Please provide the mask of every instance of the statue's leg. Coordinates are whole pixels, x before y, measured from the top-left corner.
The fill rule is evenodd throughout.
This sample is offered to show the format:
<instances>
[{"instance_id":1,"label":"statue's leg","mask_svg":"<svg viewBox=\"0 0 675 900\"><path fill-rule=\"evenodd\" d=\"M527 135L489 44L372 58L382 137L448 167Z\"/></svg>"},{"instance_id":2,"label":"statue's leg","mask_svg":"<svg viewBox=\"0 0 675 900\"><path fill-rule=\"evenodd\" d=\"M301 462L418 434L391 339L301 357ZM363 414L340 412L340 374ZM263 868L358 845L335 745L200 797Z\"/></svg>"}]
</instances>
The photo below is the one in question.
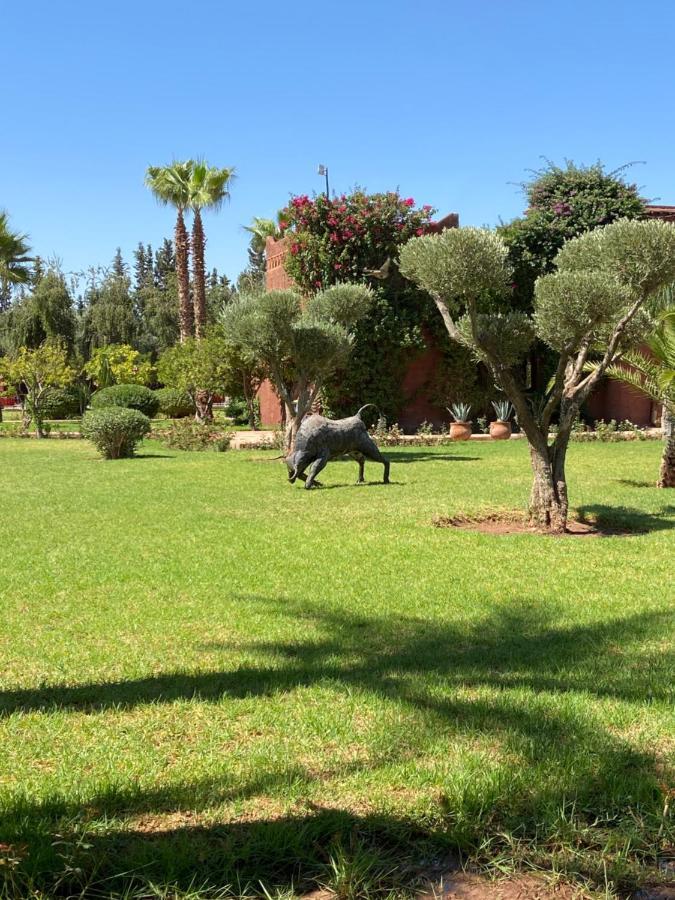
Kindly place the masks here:
<instances>
[{"instance_id":1,"label":"statue's leg","mask_svg":"<svg viewBox=\"0 0 675 900\"><path fill-rule=\"evenodd\" d=\"M359 466L359 472L357 484L365 483L364 471L365 467L365 459L363 455L359 453L355 453L353 457L357 462Z\"/></svg>"},{"instance_id":2,"label":"statue's leg","mask_svg":"<svg viewBox=\"0 0 675 900\"><path fill-rule=\"evenodd\" d=\"M306 480L303 473L312 461L311 457L305 454L295 452L293 455L291 464L287 463L289 470L289 481L293 484L298 477L303 481Z\"/></svg>"},{"instance_id":3,"label":"statue's leg","mask_svg":"<svg viewBox=\"0 0 675 900\"><path fill-rule=\"evenodd\" d=\"M360 438L358 451L364 457L372 461L381 463L384 467L384 472L383 483L389 483L390 462L384 457L377 446L369 435L365 434Z\"/></svg>"},{"instance_id":4,"label":"statue's leg","mask_svg":"<svg viewBox=\"0 0 675 900\"><path fill-rule=\"evenodd\" d=\"M310 490L314 484L316 476L326 465L329 459L329 454L327 451L323 451L321 455L313 462L309 470L309 474L305 483L305 489Z\"/></svg>"}]
</instances>

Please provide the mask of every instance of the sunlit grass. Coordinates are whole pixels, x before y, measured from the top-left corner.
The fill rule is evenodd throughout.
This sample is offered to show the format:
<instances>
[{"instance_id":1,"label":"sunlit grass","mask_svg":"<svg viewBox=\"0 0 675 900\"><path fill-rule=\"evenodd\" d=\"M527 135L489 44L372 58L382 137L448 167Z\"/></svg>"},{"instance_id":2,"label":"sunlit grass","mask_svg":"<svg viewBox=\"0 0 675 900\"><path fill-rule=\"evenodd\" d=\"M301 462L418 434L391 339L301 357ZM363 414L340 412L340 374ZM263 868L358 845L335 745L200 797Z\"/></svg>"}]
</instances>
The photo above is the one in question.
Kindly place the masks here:
<instances>
[{"instance_id":1,"label":"sunlit grass","mask_svg":"<svg viewBox=\"0 0 675 900\"><path fill-rule=\"evenodd\" d=\"M401 890L430 859L452 851L475 861L544 866L608 891L632 886L658 873L658 856L673 838L664 810L675 735L672 640L675 498L655 488L659 444L572 445L569 466L573 505L589 515L642 532L632 537L554 539L533 535L492 536L430 527L434 515L524 506L529 486L527 450L521 442L391 451L393 485L355 486L356 464L332 463L321 476L326 487L310 493L286 483L284 468L272 452L176 453L149 441L137 459L104 463L83 441L3 441L0 642L0 842L7 893L123 890L148 885L257 891L348 884L366 871L372 889ZM381 479L381 467L367 464L366 478Z\"/></svg>"}]
</instances>

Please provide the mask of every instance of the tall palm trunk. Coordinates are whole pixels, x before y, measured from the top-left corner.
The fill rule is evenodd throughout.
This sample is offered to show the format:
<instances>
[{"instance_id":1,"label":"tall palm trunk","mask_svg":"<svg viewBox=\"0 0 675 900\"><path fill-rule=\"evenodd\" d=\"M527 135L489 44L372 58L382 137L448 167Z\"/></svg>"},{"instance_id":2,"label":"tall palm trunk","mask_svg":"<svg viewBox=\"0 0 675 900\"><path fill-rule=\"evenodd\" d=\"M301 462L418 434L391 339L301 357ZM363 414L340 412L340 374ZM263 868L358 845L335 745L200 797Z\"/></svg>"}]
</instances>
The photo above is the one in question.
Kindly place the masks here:
<instances>
[{"instance_id":1,"label":"tall palm trunk","mask_svg":"<svg viewBox=\"0 0 675 900\"><path fill-rule=\"evenodd\" d=\"M195 208L192 232L192 257L193 279L195 336L199 339L203 336L206 324L206 298L205 275L205 240L202 220L199 208Z\"/></svg>"},{"instance_id":2,"label":"tall palm trunk","mask_svg":"<svg viewBox=\"0 0 675 900\"><path fill-rule=\"evenodd\" d=\"M185 225L183 211L178 209L175 231L175 262L178 288L180 337L181 343L193 335L194 327L194 318L190 295L189 270L189 239Z\"/></svg>"},{"instance_id":3,"label":"tall palm trunk","mask_svg":"<svg viewBox=\"0 0 675 900\"><path fill-rule=\"evenodd\" d=\"M663 403L662 420L662 426L664 446L661 462L659 477L657 486L661 488L675 488L675 406L667 401Z\"/></svg>"}]
</instances>

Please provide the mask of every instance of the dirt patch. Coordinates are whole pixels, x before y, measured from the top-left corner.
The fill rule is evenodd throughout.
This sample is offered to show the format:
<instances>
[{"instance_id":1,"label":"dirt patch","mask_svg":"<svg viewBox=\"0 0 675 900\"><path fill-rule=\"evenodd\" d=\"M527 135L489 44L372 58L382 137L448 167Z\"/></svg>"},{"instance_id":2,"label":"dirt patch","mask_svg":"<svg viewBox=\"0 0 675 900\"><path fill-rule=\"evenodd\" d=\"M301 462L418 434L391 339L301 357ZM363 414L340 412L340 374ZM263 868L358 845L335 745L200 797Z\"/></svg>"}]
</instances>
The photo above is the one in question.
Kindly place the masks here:
<instances>
[{"instance_id":1,"label":"dirt patch","mask_svg":"<svg viewBox=\"0 0 675 900\"><path fill-rule=\"evenodd\" d=\"M521 513L505 511L477 515L435 516L432 521L432 525L437 528L452 528L497 535L514 534L536 534L552 537L590 537L627 536L642 533L638 531L602 526L595 522L569 520L566 531L562 534L552 534L541 531L530 525Z\"/></svg>"},{"instance_id":2,"label":"dirt patch","mask_svg":"<svg viewBox=\"0 0 675 900\"><path fill-rule=\"evenodd\" d=\"M419 900L585 900L589 895L580 888L562 883L548 883L541 879L528 875L522 875L497 881L493 881L482 875L461 872L451 874L435 883L429 890L419 896Z\"/></svg>"}]
</instances>

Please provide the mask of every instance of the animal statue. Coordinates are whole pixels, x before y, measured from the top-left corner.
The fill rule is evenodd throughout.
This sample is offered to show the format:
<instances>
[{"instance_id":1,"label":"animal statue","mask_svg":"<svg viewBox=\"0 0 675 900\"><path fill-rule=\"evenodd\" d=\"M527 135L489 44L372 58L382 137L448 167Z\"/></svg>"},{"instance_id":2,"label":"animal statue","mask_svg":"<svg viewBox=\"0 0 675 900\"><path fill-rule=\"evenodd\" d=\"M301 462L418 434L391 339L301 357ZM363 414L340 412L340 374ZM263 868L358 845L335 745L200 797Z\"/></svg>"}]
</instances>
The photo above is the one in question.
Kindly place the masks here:
<instances>
[{"instance_id":1,"label":"animal statue","mask_svg":"<svg viewBox=\"0 0 675 900\"><path fill-rule=\"evenodd\" d=\"M384 467L383 483L389 483L390 462L385 459L369 434L362 418L363 411L374 404L366 404L354 416L337 420L331 420L319 415L311 415L303 420L296 435L295 450L286 459L290 482L294 483L298 478L304 482L305 489L310 490L316 483L316 477L331 459L345 455L354 457L359 465L358 483L364 483L364 468L366 459L381 463Z\"/></svg>"}]
</instances>

